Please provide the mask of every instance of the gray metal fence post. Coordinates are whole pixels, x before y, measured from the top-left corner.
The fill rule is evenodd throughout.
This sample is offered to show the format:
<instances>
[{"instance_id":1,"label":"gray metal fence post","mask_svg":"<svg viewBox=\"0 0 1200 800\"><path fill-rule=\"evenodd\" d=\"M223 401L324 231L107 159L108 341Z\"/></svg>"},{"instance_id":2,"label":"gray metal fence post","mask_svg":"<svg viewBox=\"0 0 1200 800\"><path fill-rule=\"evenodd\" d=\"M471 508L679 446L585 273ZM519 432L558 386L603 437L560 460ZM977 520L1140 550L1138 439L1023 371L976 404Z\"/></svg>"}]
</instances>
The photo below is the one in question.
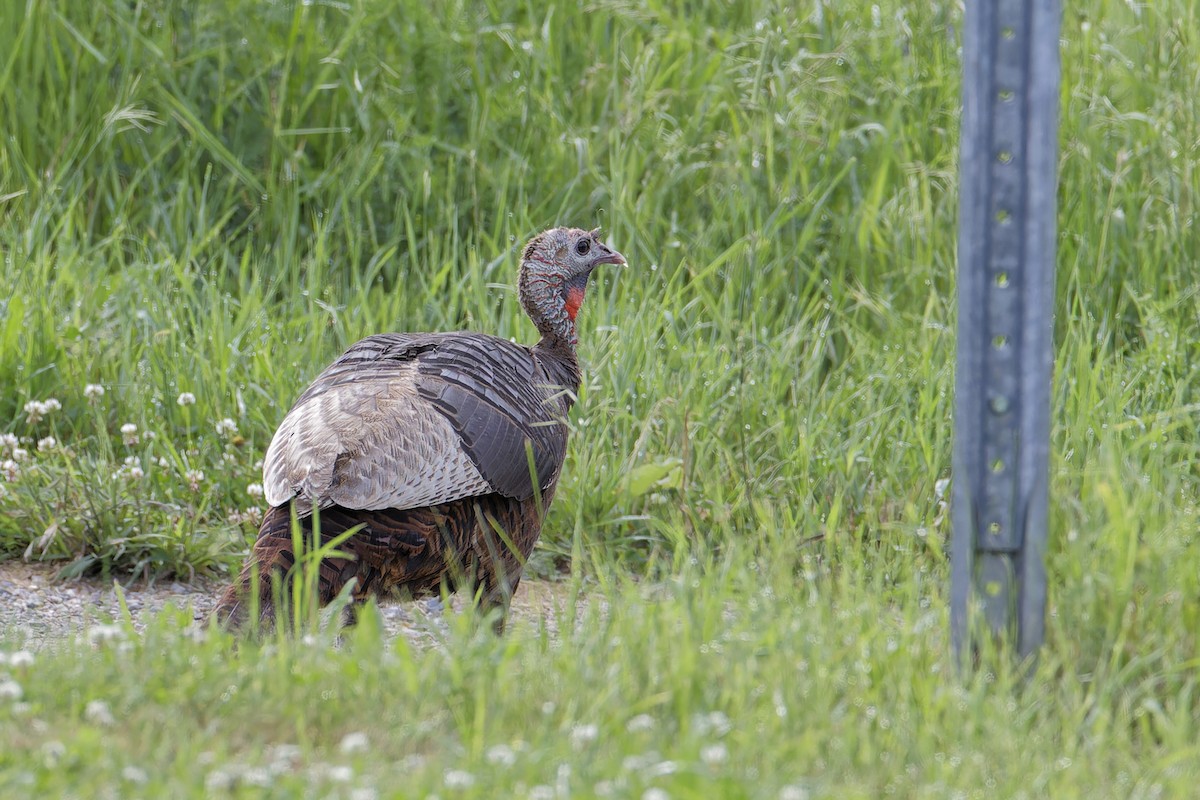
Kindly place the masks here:
<instances>
[{"instance_id":1,"label":"gray metal fence post","mask_svg":"<svg viewBox=\"0 0 1200 800\"><path fill-rule=\"evenodd\" d=\"M1047 498L1056 214L1057 122L1061 9L1059 0L967 0L963 44L964 77L961 134L957 360L953 465L951 627L956 650L963 655L971 634L974 594L991 631L1010 635L1021 655L1031 654L1042 641L1045 623L1046 581L1044 557L1048 517Z\"/></svg>"}]
</instances>

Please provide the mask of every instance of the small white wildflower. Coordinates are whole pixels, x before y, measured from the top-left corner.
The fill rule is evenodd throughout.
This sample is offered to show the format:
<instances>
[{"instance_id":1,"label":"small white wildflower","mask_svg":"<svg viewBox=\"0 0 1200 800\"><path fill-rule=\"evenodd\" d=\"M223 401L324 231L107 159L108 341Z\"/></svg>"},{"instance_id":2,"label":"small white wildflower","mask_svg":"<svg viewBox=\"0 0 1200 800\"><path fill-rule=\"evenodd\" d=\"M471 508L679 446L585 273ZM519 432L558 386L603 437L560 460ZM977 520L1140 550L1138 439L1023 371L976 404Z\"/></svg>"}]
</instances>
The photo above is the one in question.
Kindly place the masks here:
<instances>
[{"instance_id":1,"label":"small white wildflower","mask_svg":"<svg viewBox=\"0 0 1200 800\"><path fill-rule=\"evenodd\" d=\"M54 449L58 443L55 437L49 436L38 440L37 445L38 450L42 452L48 451Z\"/></svg>"},{"instance_id":2,"label":"small white wildflower","mask_svg":"<svg viewBox=\"0 0 1200 800\"><path fill-rule=\"evenodd\" d=\"M145 471L140 467L135 466L128 469L126 474L130 480L138 481L145 477Z\"/></svg>"},{"instance_id":3,"label":"small white wildflower","mask_svg":"<svg viewBox=\"0 0 1200 800\"><path fill-rule=\"evenodd\" d=\"M700 757L703 762L710 766L715 766L724 763L728 758L728 751L726 746L722 743L716 743L702 747L700 753Z\"/></svg>"},{"instance_id":4,"label":"small white wildflower","mask_svg":"<svg viewBox=\"0 0 1200 800\"><path fill-rule=\"evenodd\" d=\"M227 515L227 522L234 527L240 526L244 520L243 516L239 510L233 508Z\"/></svg>"},{"instance_id":5,"label":"small white wildflower","mask_svg":"<svg viewBox=\"0 0 1200 800\"><path fill-rule=\"evenodd\" d=\"M182 392L177 399L177 404L182 407L185 407L196 403L196 399L195 395L189 392Z\"/></svg>"},{"instance_id":6,"label":"small white wildflower","mask_svg":"<svg viewBox=\"0 0 1200 800\"><path fill-rule=\"evenodd\" d=\"M485 759L491 764L505 766L510 766L516 762L516 755L512 748L504 744L498 744L489 747L485 753Z\"/></svg>"},{"instance_id":7,"label":"small white wildflower","mask_svg":"<svg viewBox=\"0 0 1200 800\"><path fill-rule=\"evenodd\" d=\"M673 774L678 771L678 764L670 760L666 760L653 765L646 769L645 775L649 777L658 777Z\"/></svg>"},{"instance_id":8,"label":"small white wildflower","mask_svg":"<svg viewBox=\"0 0 1200 800\"><path fill-rule=\"evenodd\" d=\"M259 787L267 787L273 784L274 778L268 769L260 766L243 767L240 777L240 781L247 785Z\"/></svg>"},{"instance_id":9,"label":"small white wildflower","mask_svg":"<svg viewBox=\"0 0 1200 800\"><path fill-rule=\"evenodd\" d=\"M11 451L19 446L19 439L15 434L9 433L0 435L0 449Z\"/></svg>"},{"instance_id":10,"label":"small white wildflower","mask_svg":"<svg viewBox=\"0 0 1200 800\"><path fill-rule=\"evenodd\" d=\"M13 459L18 462L25 461L28 457L28 450L18 447L13 449L11 454Z\"/></svg>"},{"instance_id":11,"label":"small white wildflower","mask_svg":"<svg viewBox=\"0 0 1200 800\"><path fill-rule=\"evenodd\" d=\"M581 724L573 727L570 734L570 738L572 745L578 749L595 740L598 734L598 727L594 724Z\"/></svg>"},{"instance_id":12,"label":"small white wildflower","mask_svg":"<svg viewBox=\"0 0 1200 800\"><path fill-rule=\"evenodd\" d=\"M238 429L237 423L232 418L224 418L216 423L215 428L217 435L232 435L237 433Z\"/></svg>"},{"instance_id":13,"label":"small white wildflower","mask_svg":"<svg viewBox=\"0 0 1200 800\"><path fill-rule=\"evenodd\" d=\"M140 457L136 456L127 456L124 460L124 464L126 468L141 467Z\"/></svg>"},{"instance_id":14,"label":"small white wildflower","mask_svg":"<svg viewBox=\"0 0 1200 800\"><path fill-rule=\"evenodd\" d=\"M198 491L200 483L202 483L205 479L205 475L203 471L191 469L185 473L185 478L189 484L189 488L193 491Z\"/></svg>"},{"instance_id":15,"label":"small white wildflower","mask_svg":"<svg viewBox=\"0 0 1200 800\"><path fill-rule=\"evenodd\" d=\"M10 680L0 681L0 700L11 700L16 701L21 699L23 695L23 689L16 681Z\"/></svg>"},{"instance_id":16,"label":"small white wildflower","mask_svg":"<svg viewBox=\"0 0 1200 800\"><path fill-rule=\"evenodd\" d=\"M94 724L105 726L110 726L115 723L115 719L108 704L102 700L91 700L85 708L84 715L86 719Z\"/></svg>"},{"instance_id":17,"label":"small white wildflower","mask_svg":"<svg viewBox=\"0 0 1200 800\"><path fill-rule=\"evenodd\" d=\"M301 758L302 752L301 748L296 745L288 743L278 743L268 747L267 751L267 755L269 759L275 762L297 762Z\"/></svg>"},{"instance_id":18,"label":"small white wildflower","mask_svg":"<svg viewBox=\"0 0 1200 800\"><path fill-rule=\"evenodd\" d=\"M85 397L90 403L94 404L98 402L100 398L104 396L105 390L103 386L99 384L87 384L84 388L83 393Z\"/></svg>"},{"instance_id":19,"label":"small white wildflower","mask_svg":"<svg viewBox=\"0 0 1200 800\"><path fill-rule=\"evenodd\" d=\"M8 459L0 463L0 474L3 474L6 480L12 482L16 480L20 470L19 466L15 460Z\"/></svg>"},{"instance_id":20,"label":"small white wildflower","mask_svg":"<svg viewBox=\"0 0 1200 800\"><path fill-rule=\"evenodd\" d=\"M712 731L717 737L723 736L732 729L732 724L728 716L723 711L714 711L707 714L696 714L693 718L693 725L699 735L704 735Z\"/></svg>"},{"instance_id":21,"label":"small white wildflower","mask_svg":"<svg viewBox=\"0 0 1200 800\"><path fill-rule=\"evenodd\" d=\"M32 665L34 661L34 653L24 650L19 650L7 656L7 661L8 665L14 668L26 667ZM0 663L4 663L1 659Z\"/></svg>"},{"instance_id":22,"label":"small white wildflower","mask_svg":"<svg viewBox=\"0 0 1200 800\"><path fill-rule=\"evenodd\" d=\"M339 745L339 750L344 754L351 754L365 752L369 749L369 739L365 733L356 731L346 734L342 739Z\"/></svg>"},{"instance_id":23,"label":"small white wildflower","mask_svg":"<svg viewBox=\"0 0 1200 800\"><path fill-rule=\"evenodd\" d=\"M164 457L160 457L153 461L158 467L163 468L169 468L171 465L169 461Z\"/></svg>"},{"instance_id":24,"label":"small white wildflower","mask_svg":"<svg viewBox=\"0 0 1200 800\"><path fill-rule=\"evenodd\" d=\"M533 786L529 789L528 796L529 800L554 800L555 796L554 788L548 785L542 784Z\"/></svg>"},{"instance_id":25,"label":"small white wildflower","mask_svg":"<svg viewBox=\"0 0 1200 800\"><path fill-rule=\"evenodd\" d=\"M261 515L258 508L250 507L252 508L247 508L242 511L242 518L245 523L257 526L261 521Z\"/></svg>"},{"instance_id":26,"label":"small white wildflower","mask_svg":"<svg viewBox=\"0 0 1200 800\"><path fill-rule=\"evenodd\" d=\"M782 787L779 796L780 800L808 800L809 796L809 792L803 787L794 785L789 785Z\"/></svg>"},{"instance_id":27,"label":"small white wildflower","mask_svg":"<svg viewBox=\"0 0 1200 800\"><path fill-rule=\"evenodd\" d=\"M42 403L44 411L48 413L61 410L61 403L55 398L51 397Z\"/></svg>"},{"instance_id":28,"label":"small white wildflower","mask_svg":"<svg viewBox=\"0 0 1200 800\"><path fill-rule=\"evenodd\" d=\"M328 778L332 781L340 783L346 783L352 780L354 776L352 768L345 765L332 766L328 771Z\"/></svg>"},{"instance_id":29,"label":"small white wildflower","mask_svg":"<svg viewBox=\"0 0 1200 800\"><path fill-rule=\"evenodd\" d=\"M93 644L102 644L113 641L119 641L124 639L125 633L124 629L120 625L114 624L108 625L97 625L90 628L87 633L88 640Z\"/></svg>"},{"instance_id":30,"label":"small white wildflower","mask_svg":"<svg viewBox=\"0 0 1200 800\"><path fill-rule=\"evenodd\" d=\"M24 408L27 424L33 425L41 421L43 417L47 412L45 404L39 401L32 400L25 403Z\"/></svg>"},{"instance_id":31,"label":"small white wildflower","mask_svg":"<svg viewBox=\"0 0 1200 800\"><path fill-rule=\"evenodd\" d=\"M655 721L653 717L648 714L643 713L632 717L626 724L626 730L631 733L651 731L655 726Z\"/></svg>"},{"instance_id":32,"label":"small white wildflower","mask_svg":"<svg viewBox=\"0 0 1200 800\"><path fill-rule=\"evenodd\" d=\"M222 461L228 464L236 464L237 458L234 453L226 452L221 455Z\"/></svg>"},{"instance_id":33,"label":"small white wildflower","mask_svg":"<svg viewBox=\"0 0 1200 800\"><path fill-rule=\"evenodd\" d=\"M669 800L670 796L664 789L656 787L651 787L642 793L642 800Z\"/></svg>"},{"instance_id":34,"label":"small white wildflower","mask_svg":"<svg viewBox=\"0 0 1200 800\"><path fill-rule=\"evenodd\" d=\"M264 489L262 485L258 483L252 483L247 486L246 493L253 498L261 498L264 494Z\"/></svg>"},{"instance_id":35,"label":"small white wildflower","mask_svg":"<svg viewBox=\"0 0 1200 800\"><path fill-rule=\"evenodd\" d=\"M350 791L350 800L377 800L378 794L376 790L372 787L356 787Z\"/></svg>"},{"instance_id":36,"label":"small white wildflower","mask_svg":"<svg viewBox=\"0 0 1200 800\"><path fill-rule=\"evenodd\" d=\"M145 784L148 780L148 776L145 770L139 767L132 765L126 765L122 771L122 778L127 782L139 784Z\"/></svg>"},{"instance_id":37,"label":"small white wildflower","mask_svg":"<svg viewBox=\"0 0 1200 800\"><path fill-rule=\"evenodd\" d=\"M223 769L218 768L208 773L205 779L205 788L212 791L230 790L235 784L238 777Z\"/></svg>"},{"instance_id":38,"label":"small white wildflower","mask_svg":"<svg viewBox=\"0 0 1200 800\"><path fill-rule=\"evenodd\" d=\"M126 423L119 428L122 435L123 443L128 446L136 445L138 442L138 426L133 423Z\"/></svg>"},{"instance_id":39,"label":"small white wildflower","mask_svg":"<svg viewBox=\"0 0 1200 800\"><path fill-rule=\"evenodd\" d=\"M467 789L474 785L475 781L475 776L471 773L463 770L455 769L449 769L444 772L443 778L445 786L449 789Z\"/></svg>"}]
</instances>

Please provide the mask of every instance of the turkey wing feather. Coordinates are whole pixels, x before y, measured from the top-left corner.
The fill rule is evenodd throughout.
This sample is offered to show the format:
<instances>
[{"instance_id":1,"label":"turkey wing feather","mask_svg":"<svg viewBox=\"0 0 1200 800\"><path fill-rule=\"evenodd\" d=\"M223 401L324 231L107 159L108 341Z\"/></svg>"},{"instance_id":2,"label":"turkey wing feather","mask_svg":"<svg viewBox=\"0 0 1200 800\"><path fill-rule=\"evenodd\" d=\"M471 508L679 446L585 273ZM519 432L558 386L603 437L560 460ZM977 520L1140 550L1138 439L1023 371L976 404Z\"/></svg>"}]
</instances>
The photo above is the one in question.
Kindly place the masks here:
<instances>
[{"instance_id":1,"label":"turkey wing feather","mask_svg":"<svg viewBox=\"0 0 1200 800\"><path fill-rule=\"evenodd\" d=\"M565 451L566 427L550 413L555 408L529 350L503 340L476 334L386 334L363 339L327 368L302 395L275 433L264 463L264 486L267 502L276 507L296 497L300 514L305 503L367 510L417 508L495 492L522 499L532 494L524 442L532 439L540 485L556 476Z\"/></svg>"}]
</instances>

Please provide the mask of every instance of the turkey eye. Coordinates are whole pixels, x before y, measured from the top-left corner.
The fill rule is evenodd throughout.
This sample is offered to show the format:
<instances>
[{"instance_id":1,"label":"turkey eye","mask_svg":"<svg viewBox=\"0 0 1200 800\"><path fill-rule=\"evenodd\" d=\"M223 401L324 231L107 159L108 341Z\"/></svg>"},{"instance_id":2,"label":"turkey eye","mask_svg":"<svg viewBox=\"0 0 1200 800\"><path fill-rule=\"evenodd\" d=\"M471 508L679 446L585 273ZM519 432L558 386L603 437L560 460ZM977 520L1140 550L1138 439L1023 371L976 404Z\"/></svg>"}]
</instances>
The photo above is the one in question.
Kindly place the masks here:
<instances>
[{"instance_id":1,"label":"turkey eye","mask_svg":"<svg viewBox=\"0 0 1200 800\"><path fill-rule=\"evenodd\" d=\"M578 255L585 255L591 250L591 242L587 239L582 239L575 245L575 250Z\"/></svg>"}]
</instances>

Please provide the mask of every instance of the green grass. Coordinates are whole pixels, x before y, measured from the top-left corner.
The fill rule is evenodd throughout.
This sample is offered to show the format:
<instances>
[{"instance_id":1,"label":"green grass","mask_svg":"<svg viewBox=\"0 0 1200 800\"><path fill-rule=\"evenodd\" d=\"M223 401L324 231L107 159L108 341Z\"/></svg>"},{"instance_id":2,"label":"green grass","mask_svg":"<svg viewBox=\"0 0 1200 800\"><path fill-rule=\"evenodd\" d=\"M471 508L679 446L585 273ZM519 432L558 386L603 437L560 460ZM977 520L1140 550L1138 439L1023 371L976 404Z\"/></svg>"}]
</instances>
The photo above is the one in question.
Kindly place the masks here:
<instances>
[{"instance_id":1,"label":"green grass","mask_svg":"<svg viewBox=\"0 0 1200 800\"><path fill-rule=\"evenodd\" d=\"M125 646L64 645L4 674L22 687L24 707L0 699L0 785L19 793L202 793L205 782L272 762L271 745L298 745L297 764L244 796L304 791L317 765L351 766L352 781L312 791L336 794L374 785L382 796L521 796L537 785L579 796L634 796L658 786L675 796L785 797L968 796L1185 796L1197 782L1200 556L1196 556L1200 389L1197 199L1200 176L1200 5L1191 0L1142 5L1093 0L1066 9L1063 64L1048 642L1035 674L1023 683L1003 665L964 682L951 677L946 638L947 520L935 486L950 473L960 16L940 3L821 4L822 12L781 3L427 3L0 3L0 428L29 452L0 490L0 553L56 560L70 573L169 575L227 571L245 550L259 499L246 493L275 424L304 385L347 344L372 331L476 329L529 342L535 334L515 302L516 247L543 226L600 224L631 266L601 274L586 303L580 344L586 372L566 469L537 561L565 568L592 601L577 629L555 642L526 625L499 643L455 628L443 647L417 653L363 630L341 651L298 643L236 648L222 638L195 643L167 620ZM343 757L337 744L349 731L367 733L369 750ZM63 407L29 423L24 405L54 397ZM475 775L472 788L444 787L446 769ZM83 712L103 700L115 721L104 728ZM724 736L697 721L718 710L730 720ZM488 762L493 745L515 748L511 767ZM143 769L147 783L120 786L126 765ZM629 733L627 721L645 712L654 727ZM86 384L107 390L89 404Z\"/></svg>"}]
</instances>

